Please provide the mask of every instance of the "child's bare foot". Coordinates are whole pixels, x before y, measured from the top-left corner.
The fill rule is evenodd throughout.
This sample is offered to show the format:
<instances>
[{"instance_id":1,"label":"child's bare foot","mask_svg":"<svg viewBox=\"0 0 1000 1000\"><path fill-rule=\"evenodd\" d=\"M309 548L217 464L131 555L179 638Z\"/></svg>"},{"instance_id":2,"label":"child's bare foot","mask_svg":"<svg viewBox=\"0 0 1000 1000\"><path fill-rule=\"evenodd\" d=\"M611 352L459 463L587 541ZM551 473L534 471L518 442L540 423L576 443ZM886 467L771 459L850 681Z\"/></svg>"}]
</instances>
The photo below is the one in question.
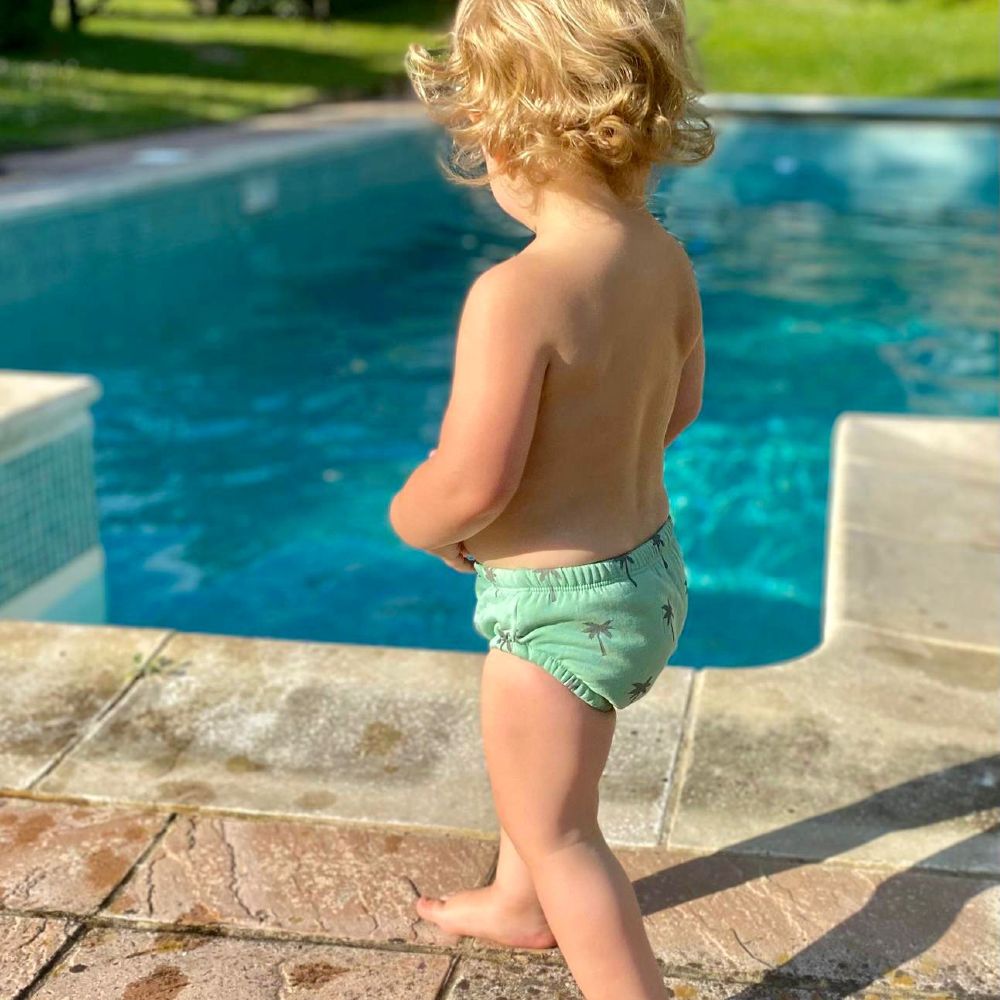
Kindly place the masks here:
<instances>
[{"instance_id":1,"label":"child's bare foot","mask_svg":"<svg viewBox=\"0 0 1000 1000\"><path fill-rule=\"evenodd\" d=\"M485 887L462 891L440 899L420 896L414 906L422 919L435 923L448 933L488 939L506 946L533 949L553 948L557 943L538 904L515 903L506 898L492 884Z\"/></svg>"}]
</instances>

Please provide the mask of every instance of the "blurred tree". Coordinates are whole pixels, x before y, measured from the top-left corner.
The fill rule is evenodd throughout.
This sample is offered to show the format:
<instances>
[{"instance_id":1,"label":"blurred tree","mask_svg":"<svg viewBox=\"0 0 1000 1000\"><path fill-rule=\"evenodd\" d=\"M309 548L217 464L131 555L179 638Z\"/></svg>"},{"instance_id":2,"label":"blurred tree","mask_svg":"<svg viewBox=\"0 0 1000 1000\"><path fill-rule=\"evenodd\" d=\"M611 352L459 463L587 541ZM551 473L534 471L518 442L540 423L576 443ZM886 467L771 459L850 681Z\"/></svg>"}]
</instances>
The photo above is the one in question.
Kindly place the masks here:
<instances>
[{"instance_id":1,"label":"blurred tree","mask_svg":"<svg viewBox=\"0 0 1000 1000\"><path fill-rule=\"evenodd\" d=\"M273 15L281 17L299 17L322 21L330 20L335 9L343 13L343 3L333 3L329 0L190 0L196 13L203 16L212 16L230 14L239 16L248 15ZM379 6L378 2L373 2L368 5L375 8Z\"/></svg>"},{"instance_id":2,"label":"blurred tree","mask_svg":"<svg viewBox=\"0 0 1000 1000\"><path fill-rule=\"evenodd\" d=\"M69 13L69 21L71 30L75 31L79 29L80 25L85 18L97 14L106 6L109 0L94 0L88 5L83 4L80 0L67 0Z\"/></svg>"},{"instance_id":3,"label":"blurred tree","mask_svg":"<svg viewBox=\"0 0 1000 1000\"><path fill-rule=\"evenodd\" d=\"M9 49L29 48L38 44L51 29L52 21L53 0L0 0L0 50Z\"/></svg>"}]
</instances>

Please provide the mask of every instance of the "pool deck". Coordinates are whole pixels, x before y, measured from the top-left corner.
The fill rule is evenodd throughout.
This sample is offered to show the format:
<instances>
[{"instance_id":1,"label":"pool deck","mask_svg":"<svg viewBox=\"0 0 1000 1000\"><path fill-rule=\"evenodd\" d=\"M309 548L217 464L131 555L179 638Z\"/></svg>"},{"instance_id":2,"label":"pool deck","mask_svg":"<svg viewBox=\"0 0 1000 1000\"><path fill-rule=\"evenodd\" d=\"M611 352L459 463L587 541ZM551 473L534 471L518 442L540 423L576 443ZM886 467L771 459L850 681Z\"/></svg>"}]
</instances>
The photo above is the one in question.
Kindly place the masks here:
<instances>
[{"instance_id":1,"label":"pool deck","mask_svg":"<svg viewBox=\"0 0 1000 1000\"><path fill-rule=\"evenodd\" d=\"M516 1000L580 996L558 951L511 950L445 934L416 916L413 899L489 883L497 857L497 829L478 731L479 654L340 644L311 644L141 629L0 621L0 980L0 1000L226 1000L383 998L387 1000ZM648 696L621 714L602 787L601 824L637 889L650 937L674 997L713 1000L823 1000L848 997L977 1000L1000 997L1000 718L1000 421L848 413L835 424L822 645L798 658L752 670L668 668Z\"/></svg>"}]
</instances>

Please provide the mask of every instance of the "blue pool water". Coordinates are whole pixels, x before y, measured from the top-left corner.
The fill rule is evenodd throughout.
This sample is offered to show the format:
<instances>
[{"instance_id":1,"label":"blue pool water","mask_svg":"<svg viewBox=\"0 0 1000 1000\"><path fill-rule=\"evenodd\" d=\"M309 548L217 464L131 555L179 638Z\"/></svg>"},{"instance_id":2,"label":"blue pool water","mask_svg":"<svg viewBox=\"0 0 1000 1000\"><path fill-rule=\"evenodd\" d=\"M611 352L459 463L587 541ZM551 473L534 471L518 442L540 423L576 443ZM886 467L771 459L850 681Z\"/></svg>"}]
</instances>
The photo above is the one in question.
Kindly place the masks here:
<instances>
[{"instance_id":1,"label":"blue pool water","mask_svg":"<svg viewBox=\"0 0 1000 1000\"><path fill-rule=\"evenodd\" d=\"M98 489L111 622L200 631L481 651L486 643L472 630L473 579L399 543L385 518L389 499L434 443L447 397L456 320L465 290L478 271L522 248L530 234L499 213L487 193L456 189L443 181L433 160L441 139L426 127L403 126L360 134L302 154L191 180L0 218L0 367L90 372L106 392L95 409ZM997 408L998 132L983 125L776 122L720 119L718 152L703 166L664 172L653 207L692 255L703 294L708 360L703 414L666 454L665 476L690 573L691 611L674 663L685 665L754 665L794 656L819 642L831 425L841 410L995 415Z\"/></svg>"}]
</instances>

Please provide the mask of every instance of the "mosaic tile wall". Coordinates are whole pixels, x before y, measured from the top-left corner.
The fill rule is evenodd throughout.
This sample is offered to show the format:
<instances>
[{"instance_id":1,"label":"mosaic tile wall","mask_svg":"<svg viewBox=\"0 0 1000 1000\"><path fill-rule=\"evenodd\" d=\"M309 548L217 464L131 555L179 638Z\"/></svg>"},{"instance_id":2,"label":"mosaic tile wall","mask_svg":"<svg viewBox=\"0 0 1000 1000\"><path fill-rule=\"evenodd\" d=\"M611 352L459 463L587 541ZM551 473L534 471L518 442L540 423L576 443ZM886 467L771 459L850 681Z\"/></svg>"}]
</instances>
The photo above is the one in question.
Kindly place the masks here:
<instances>
[{"instance_id":1,"label":"mosaic tile wall","mask_svg":"<svg viewBox=\"0 0 1000 1000\"><path fill-rule=\"evenodd\" d=\"M78 428L59 438L5 461L0 460L0 606L99 543L92 443L92 422L89 416L82 419Z\"/></svg>"}]
</instances>

